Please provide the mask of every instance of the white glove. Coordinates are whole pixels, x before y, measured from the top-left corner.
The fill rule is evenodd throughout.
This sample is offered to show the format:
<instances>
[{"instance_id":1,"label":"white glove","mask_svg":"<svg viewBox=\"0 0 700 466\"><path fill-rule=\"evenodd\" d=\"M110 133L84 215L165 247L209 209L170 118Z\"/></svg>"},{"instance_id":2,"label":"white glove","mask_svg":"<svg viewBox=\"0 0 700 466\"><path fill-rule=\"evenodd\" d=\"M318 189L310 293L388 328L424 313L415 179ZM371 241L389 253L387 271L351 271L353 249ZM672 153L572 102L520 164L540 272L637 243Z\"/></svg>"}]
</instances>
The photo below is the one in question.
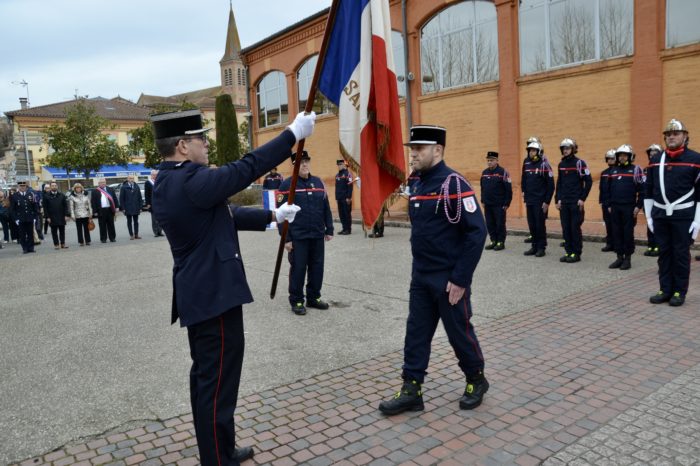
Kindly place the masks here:
<instances>
[{"instance_id":1,"label":"white glove","mask_svg":"<svg viewBox=\"0 0 700 466\"><path fill-rule=\"evenodd\" d=\"M653 199L644 199L644 211L648 227L651 232L654 233L653 220L651 215L653 206Z\"/></svg>"},{"instance_id":2,"label":"white glove","mask_svg":"<svg viewBox=\"0 0 700 466\"><path fill-rule=\"evenodd\" d=\"M696 240L700 231L700 203L696 203L696 210L694 219L690 226L689 233L690 233L693 240Z\"/></svg>"},{"instance_id":3,"label":"white glove","mask_svg":"<svg viewBox=\"0 0 700 466\"><path fill-rule=\"evenodd\" d=\"M20 220L16 220L15 222L18 227L20 223Z\"/></svg>"},{"instance_id":4,"label":"white glove","mask_svg":"<svg viewBox=\"0 0 700 466\"><path fill-rule=\"evenodd\" d=\"M292 223L297 213L301 208L294 204L289 204L285 203L275 210L275 215L278 223L282 223L286 220L290 223Z\"/></svg>"},{"instance_id":5,"label":"white glove","mask_svg":"<svg viewBox=\"0 0 700 466\"><path fill-rule=\"evenodd\" d=\"M316 116L315 112L312 111L309 115L302 112L297 115L292 123L287 128L293 132L297 142L308 137L313 133Z\"/></svg>"}]
</instances>

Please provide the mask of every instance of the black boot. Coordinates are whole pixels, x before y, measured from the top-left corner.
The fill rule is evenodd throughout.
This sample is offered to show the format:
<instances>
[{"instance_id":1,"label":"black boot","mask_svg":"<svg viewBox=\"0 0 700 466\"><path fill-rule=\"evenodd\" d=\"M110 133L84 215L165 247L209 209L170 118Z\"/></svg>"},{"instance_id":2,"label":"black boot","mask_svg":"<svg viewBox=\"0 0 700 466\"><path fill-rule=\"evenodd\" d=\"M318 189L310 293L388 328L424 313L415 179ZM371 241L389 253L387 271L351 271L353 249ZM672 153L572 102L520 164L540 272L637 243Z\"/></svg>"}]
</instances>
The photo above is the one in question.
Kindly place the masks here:
<instances>
[{"instance_id":1,"label":"black boot","mask_svg":"<svg viewBox=\"0 0 700 466\"><path fill-rule=\"evenodd\" d=\"M490 244L486 245L484 249L487 250L493 250L495 248L496 244L495 242L491 242Z\"/></svg>"},{"instance_id":2,"label":"black boot","mask_svg":"<svg viewBox=\"0 0 700 466\"><path fill-rule=\"evenodd\" d=\"M524 252L525 257L526 256L531 256L536 254L537 250L534 247Z\"/></svg>"},{"instance_id":3,"label":"black boot","mask_svg":"<svg viewBox=\"0 0 700 466\"><path fill-rule=\"evenodd\" d=\"M502 242L497 242L493 249L495 251L499 251L505 249L504 243Z\"/></svg>"},{"instance_id":4,"label":"black boot","mask_svg":"<svg viewBox=\"0 0 700 466\"><path fill-rule=\"evenodd\" d=\"M524 243L531 243L533 242L533 238L532 235L527 236L524 240Z\"/></svg>"},{"instance_id":5,"label":"black boot","mask_svg":"<svg viewBox=\"0 0 700 466\"><path fill-rule=\"evenodd\" d=\"M622 263L620 267L620 270L629 270L631 267L631 256L629 255L624 255Z\"/></svg>"},{"instance_id":6,"label":"black boot","mask_svg":"<svg viewBox=\"0 0 700 466\"><path fill-rule=\"evenodd\" d=\"M669 301L669 305L675 307L683 305L685 300L685 296L680 294L680 292L676 292L670 297Z\"/></svg>"},{"instance_id":7,"label":"black boot","mask_svg":"<svg viewBox=\"0 0 700 466\"><path fill-rule=\"evenodd\" d=\"M611 245L606 244L601 250L603 252L609 252L614 250L614 247Z\"/></svg>"},{"instance_id":8,"label":"black boot","mask_svg":"<svg viewBox=\"0 0 700 466\"><path fill-rule=\"evenodd\" d=\"M420 411L424 410L424 403L423 403L421 386L416 380L404 381L403 385L400 391L395 394L391 399L382 401L379 405L379 409L383 414L390 415L394 415L399 414L405 411Z\"/></svg>"},{"instance_id":9,"label":"black boot","mask_svg":"<svg viewBox=\"0 0 700 466\"><path fill-rule=\"evenodd\" d=\"M464 394L460 397L459 405L461 409L470 410L479 406L482 402L484 395L489 390L489 383L481 372L479 375L472 380L468 379Z\"/></svg>"},{"instance_id":10,"label":"black boot","mask_svg":"<svg viewBox=\"0 0 700 466\"><path fill-rule=\"evenodd\" d=\"M623 255L619 254L618 253L617 258L613 263L612 262L609 266L610 269L620 268L623 263L624 259L623 260Z\"/></svg>"},{"instance_id":11,"label":"black boot","mask_svg":"<svg viewBox=\"0 0 700 466\"><path fill-rule=\"evenodd\" d=\"M662 290L660 290L654 295L649 298L650 303L655 304L659 304L670 301L671 297L671 295L666 293Z\"/></svg>"}]
</instances>

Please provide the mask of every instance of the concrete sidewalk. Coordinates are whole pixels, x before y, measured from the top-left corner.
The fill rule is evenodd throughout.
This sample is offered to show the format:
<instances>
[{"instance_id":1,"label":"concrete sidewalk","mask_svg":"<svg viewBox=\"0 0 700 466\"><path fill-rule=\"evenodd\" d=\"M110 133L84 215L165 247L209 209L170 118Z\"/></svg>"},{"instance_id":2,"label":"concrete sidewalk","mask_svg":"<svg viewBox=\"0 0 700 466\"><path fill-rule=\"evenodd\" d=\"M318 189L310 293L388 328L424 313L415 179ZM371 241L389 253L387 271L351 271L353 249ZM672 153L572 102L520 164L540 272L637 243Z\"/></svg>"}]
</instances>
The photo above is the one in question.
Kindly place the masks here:
<instances>
[{"instance_id":1,"label":"concrete sidewalk","mask_svg":"<svg viewBox=\"0 0 700 466\"><path fill-rule=\"evenodd\" d=\"M457 402L465 385L445 336L436 337L425 390L426 411L386 418L375 409L380 400L390 396L398 387L402 353L397 351L242 397L236 413L239 445L253 445L257 456L246 464L372 465L557 464L698 464L700 460L700 388L696 382L700 372L700 289L700 266L692 263L691 290L681 308L648 304L648 292L657 288L656 270L640 270L599 288L579 292L477 325L487 363L486 374L492 386L482 406L473 411L460 411ZM25 461L21 465L124 465L199 464L190 414L80 441Z\"/></svg>"}]
</instances>

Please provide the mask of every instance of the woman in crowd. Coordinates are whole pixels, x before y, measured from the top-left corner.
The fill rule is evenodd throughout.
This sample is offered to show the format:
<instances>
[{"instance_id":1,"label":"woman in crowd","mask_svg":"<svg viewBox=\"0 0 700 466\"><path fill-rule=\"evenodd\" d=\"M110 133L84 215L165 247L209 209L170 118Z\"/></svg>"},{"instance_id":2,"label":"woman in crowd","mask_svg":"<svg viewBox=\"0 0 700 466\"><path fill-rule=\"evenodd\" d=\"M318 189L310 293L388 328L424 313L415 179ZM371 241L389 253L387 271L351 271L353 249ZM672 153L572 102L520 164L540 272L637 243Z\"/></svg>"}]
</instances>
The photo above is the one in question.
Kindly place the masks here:
<instances>
[{"instance_id":1,"label":"woman in crowd","mask_svg":"<svg viewBox=\"0 0 700 466\"><path fill-rule=\"evenodd\" d=\"M0 223L2 227L3 233L3 243L7 244L10 239L10 225L11 223L10 218L9 207L10 203L8 198L3 190L0 190Z\"/></svg>"},{"instance_id":2,"label":"woman in crowd","mask_svg":"<svg viewBox=\"0 0 700 466\"><path fill-rule=\"evenodd\" d=\"M80 246L89 245L91 244L90 232L88 226L90 220L92 216L92 209L90 199L85 193L83 187L80 183L75 183L73 187L73 192L68 198L71 218L75 221Z\"/></svg>"}]
</instances>

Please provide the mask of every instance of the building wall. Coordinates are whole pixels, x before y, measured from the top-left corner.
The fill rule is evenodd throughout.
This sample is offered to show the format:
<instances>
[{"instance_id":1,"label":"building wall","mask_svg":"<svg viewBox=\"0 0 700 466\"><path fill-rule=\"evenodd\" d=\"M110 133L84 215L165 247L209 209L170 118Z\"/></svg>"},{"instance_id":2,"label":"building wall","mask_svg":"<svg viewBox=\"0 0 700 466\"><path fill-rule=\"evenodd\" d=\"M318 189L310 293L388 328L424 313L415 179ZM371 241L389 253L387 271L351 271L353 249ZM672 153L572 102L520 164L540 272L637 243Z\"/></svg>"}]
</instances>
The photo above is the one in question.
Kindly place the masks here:
<instances>
[{"instance_id":1,"label":"building wall","mask_svg":"<svg viewBox=\"0 0 700 466\"><path fill-rule=\"evenodd\" d=\"M634 52L632 56L605 60L520 76L518 0L496 0L499 59L499 81L421 95L420 70L420 32L423 25L444 8L456 4L458 0L407 0L407 33L408 61L406 69L415 75L415 80L408 81L413 122L442 125L448 128L446 162L469 179L478 191L479 176L485 165L485 153L490 150L499 151L501 164L509 170L513 179L514 199L509 215L525 215L520 194L520 171L525 154L524 141L533 134L542 138L546 153L555 169L560 157L558 143L565 137L574 137L579 144L579 155L588 162L595 183L586 204L586 221L600 221L601 212L597 202L599 175L604 168L604 155L607 149L626 143L632 144L637 153L637 164L646 164L645 148L654 143L662 143L661 132L665 123L672 117L680 119L693 131L700 131L700 93L695 82L700 73L700 43L665 51L666 0L634 0ZM310 21L251 50L245 50L243 58L249 68L251 86L249 91L254 123L254 144L260 144L277 134L283 126L261 129L257 127L256 85L269 70L279 70L285 73L287 80L290 119L298 112L295 71L306 58L320 49L326 16ZM337 123L334 116L320 118L314 135L307 143L312 153L314 173L321 175L332 190L337 155ZM401 0L390 0L392 28L402 31ZM407 132L405 104L402 100L403 133ZM282 174L288 175L292 171L280 166ZM557 217L556 208L549 211ZM357 198L353 207L360 206Z\"/></svg>"}]
</instances>

